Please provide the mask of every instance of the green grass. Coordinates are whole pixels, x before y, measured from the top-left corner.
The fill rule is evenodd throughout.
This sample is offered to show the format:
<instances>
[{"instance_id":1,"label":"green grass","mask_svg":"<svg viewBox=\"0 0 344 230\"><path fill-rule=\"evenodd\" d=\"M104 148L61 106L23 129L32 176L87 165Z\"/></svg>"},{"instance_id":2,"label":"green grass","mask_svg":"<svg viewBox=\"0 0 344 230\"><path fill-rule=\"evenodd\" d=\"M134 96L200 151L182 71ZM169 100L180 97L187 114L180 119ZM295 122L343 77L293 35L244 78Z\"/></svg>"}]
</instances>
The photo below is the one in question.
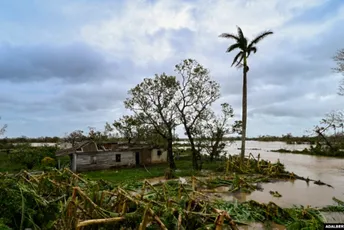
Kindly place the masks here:
<instances>
[{"instance_id":1,"label":"green grass","mask_svg":"<svg viewBox=\"0 0 344 230\"><path fill-rule=\"evenodd\" d=\"M110 170L94 171L81 173L86 177L93 180L99 180L101 179L117 183L125 183L147 179L157 177L164 176L164 173L168 166L167 164L161 164L155 165L146 166L146 168L142 167L138 168L123 168ZM191 159L187 158L182 158L184 159L176 160L177 169L175 174L178 177L197 175L201 173L192 169L192 164ZM218 161L216 162L204 162L203 167L204 170L209 170L214 171L225 163Z\"/></svg>"}]
</instances>

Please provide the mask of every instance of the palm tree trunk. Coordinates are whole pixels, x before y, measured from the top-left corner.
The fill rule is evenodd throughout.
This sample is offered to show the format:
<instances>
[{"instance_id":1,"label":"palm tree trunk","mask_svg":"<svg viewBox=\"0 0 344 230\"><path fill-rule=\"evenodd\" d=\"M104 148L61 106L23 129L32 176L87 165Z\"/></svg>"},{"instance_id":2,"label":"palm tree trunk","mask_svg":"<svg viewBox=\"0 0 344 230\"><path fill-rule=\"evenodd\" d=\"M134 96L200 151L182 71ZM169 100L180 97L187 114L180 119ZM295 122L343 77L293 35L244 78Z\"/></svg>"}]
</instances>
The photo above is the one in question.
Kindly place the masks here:
<instances>
[{"instance_id":1,"label":"palm tree trunk","mask_svg":"<svg viewBox=\"0 0 344 230\"><path fill-rule=\"evenodd\" d=\"M244 57L243 76L243 85L242 104L242 131L241 150L241 155L240 153L241 162L243 162L245 155L245 149L246 133L247 115L247 75L248 69L246 57Z\"/></svg>"}]
</instances>

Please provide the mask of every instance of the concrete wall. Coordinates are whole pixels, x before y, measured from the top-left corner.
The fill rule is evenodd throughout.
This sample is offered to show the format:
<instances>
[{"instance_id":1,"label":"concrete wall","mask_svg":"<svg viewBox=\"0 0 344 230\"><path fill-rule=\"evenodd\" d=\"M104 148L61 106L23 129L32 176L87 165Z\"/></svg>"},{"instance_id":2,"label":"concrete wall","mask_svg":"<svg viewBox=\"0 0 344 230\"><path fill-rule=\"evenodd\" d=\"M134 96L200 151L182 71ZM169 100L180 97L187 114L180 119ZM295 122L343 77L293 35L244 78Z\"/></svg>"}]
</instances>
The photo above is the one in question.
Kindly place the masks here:
<instances>
[{"instance_id":1,"label":"concrete wall","mask_svg":"<svg viewBox=\"0 0 344 230\"><path fill-rule=\"evenodd\" d=\"M151 152L151 163L162 163L167 162L167 151L163 150L164 149L153 149ZM158 152L159 150L161 151L161 155L159 157Z\"/></svg>"},{"instance_id":2,"label":"concrete wall","mask_svg":"<svg viewBox=\"0 0 344 230\"><path fill-rule=\"evenodd\" d=\"M133 152L114 152L110 151L112 152L103 152L84 154L77 154L76 160L77 164L76 167L76 171L79 172L91 170L98 170L114 168L124 166L134 166L135 164L135 153ZM116 162L116 155L119 154L120 156L120 162Z\"/></svg>"}]
</instances>

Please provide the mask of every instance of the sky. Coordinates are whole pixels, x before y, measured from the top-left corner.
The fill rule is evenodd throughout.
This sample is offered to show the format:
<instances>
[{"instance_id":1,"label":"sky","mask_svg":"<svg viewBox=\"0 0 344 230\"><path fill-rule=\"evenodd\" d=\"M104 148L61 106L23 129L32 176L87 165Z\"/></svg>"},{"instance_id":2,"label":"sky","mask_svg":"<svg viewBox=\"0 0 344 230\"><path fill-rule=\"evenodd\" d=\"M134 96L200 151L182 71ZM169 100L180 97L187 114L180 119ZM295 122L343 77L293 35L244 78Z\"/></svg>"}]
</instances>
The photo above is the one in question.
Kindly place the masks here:
<instances>
[{"instance_id":1,"label":"sky","mask_svg":"<svg viewBox=\"0 0 344 230\"><path fill-rule=\"evenodd\" d=\"M129 89L140 83L143 79L164 72L174 75L174 66L184 59L191 57L210 70L211 77L221 85L221 97L213 107L215 111L219 111L221 103L226 102L234 107L235 119L240 119L241 109L242 71L231 66L235 53L228 54L224 51L233 41L217 37L222 33L236 33L236 25L240 26L249 39L263 31L272 30L273 34L258 44L258 52L249 58L248 89L248 136L293 134L304 135L329 111L342 109L344 98L337 95L338 85L343 76L332 71L335 64L332 58L338 49L344 48L344 1L340 0L137 0L116 1L110 0L50 0L0 1L0 124L8 124L6 136L11 137L26 136L30 137L49 136L60 136L77 129L85 130L92 126L101 132L106 122L112 123L124 114L128 114L123 104Z\"/></svg>"}]
</instances>

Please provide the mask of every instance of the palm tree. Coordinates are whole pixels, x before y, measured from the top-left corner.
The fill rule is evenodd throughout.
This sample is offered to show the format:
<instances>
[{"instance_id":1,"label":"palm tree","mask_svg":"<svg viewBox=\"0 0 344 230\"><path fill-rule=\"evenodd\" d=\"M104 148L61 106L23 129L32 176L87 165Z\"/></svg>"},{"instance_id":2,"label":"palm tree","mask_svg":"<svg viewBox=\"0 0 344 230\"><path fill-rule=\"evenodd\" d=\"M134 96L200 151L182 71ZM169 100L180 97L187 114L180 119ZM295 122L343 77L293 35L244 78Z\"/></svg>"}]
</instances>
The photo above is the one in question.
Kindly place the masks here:
<instances>
[{"instance_id":1,"label":"palm tree","mask_svg":"<svg viewBox=\"0 0 344 230\"><path fill-rule=\"evenodd\" d=\"M237 26L237 35L234 34L224 33L218 36L225 38L232 39L236 42L227 48L226 52L228 53L238 49L239 52L234 58L231 66L236 65L236 67L241 68L242 66L243 72L243 83L242 106L242 134L241 153L240 157L242 163L245 155L246 126L247 120L247 73L249 69L247 60L251 53L256 53L257 49L256 45L263 39L267 36L274 33L271 31L266 31L261 33L249 43L249 41L244 35L240 27Z\"/></svg>"}]
</instances>

